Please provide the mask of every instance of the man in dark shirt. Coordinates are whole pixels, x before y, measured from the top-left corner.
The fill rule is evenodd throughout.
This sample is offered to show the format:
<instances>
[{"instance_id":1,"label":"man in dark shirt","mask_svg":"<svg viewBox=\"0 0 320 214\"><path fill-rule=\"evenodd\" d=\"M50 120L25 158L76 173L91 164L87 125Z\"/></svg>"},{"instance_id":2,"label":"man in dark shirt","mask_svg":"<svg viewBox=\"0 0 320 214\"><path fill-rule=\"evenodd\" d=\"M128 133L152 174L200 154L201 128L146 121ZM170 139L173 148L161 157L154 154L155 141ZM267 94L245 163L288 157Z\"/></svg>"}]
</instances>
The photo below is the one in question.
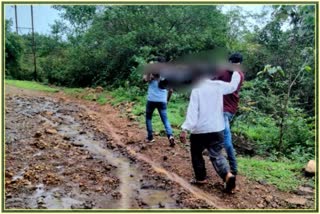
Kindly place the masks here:
<instances>
[{"instance_id":1,"label":"man in dark shirt","mask_svg":"<svg viewBox=\"0 0 320 214\"><path fill-rule=\"evenodd\" d=\"M244 73L239 69L243 59L241 54L237 53L234 53L229 57L229 61L231 64L233 68L232 70L237 70L239 73L241 78L237 90L231 94L226 95L225 94L223 99L224 113L225 126L224 135L224 144L225 148L228 158L230 166L231 172L233 175L237 175L237 161L235 155L235 153L232 142L232 137L230 127L230 122L235 114L237 110L239 101L239 93L242 83L244 80ZM230 82L231 80L232 75L233 71L225 70L219 74L218 79L226 82Z\"/></svg>"}]
</instances>

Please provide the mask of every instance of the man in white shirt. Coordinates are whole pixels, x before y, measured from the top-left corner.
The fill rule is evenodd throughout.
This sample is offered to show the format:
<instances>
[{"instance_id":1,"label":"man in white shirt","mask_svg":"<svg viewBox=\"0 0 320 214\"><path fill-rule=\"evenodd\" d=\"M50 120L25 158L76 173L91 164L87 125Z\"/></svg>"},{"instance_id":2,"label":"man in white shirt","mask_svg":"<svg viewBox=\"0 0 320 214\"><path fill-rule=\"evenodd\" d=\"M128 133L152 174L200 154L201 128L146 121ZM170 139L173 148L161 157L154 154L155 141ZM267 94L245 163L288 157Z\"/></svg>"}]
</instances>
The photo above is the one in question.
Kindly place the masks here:
<instances>
[{"instance_id":1,"label":"man in white shirt","mask_svg":"<svg viewBox=\"0 0 320 214\"><path fill-rule=\"evenodd\" d=\"M200 80L191 93L186 119L182 126L183 130L180 135L180 139L182 143L186 142L187 131L191 131L190 141L192 164L195 175L195 183L201 184L206 182L206 172L205 163L202 154L205 148L208 150L210 159L214 168L218 174L226 183L226 192L233 192L235 185L235 176L230 171L229 165L226 159L221 153L224 146L224 139L223 141L225 125L223 111L223 95L232 93L236 90L240 81L240 76L238 72L233 72L231 82L213 81L208 79Z\"/></svg>"}]
</instances>

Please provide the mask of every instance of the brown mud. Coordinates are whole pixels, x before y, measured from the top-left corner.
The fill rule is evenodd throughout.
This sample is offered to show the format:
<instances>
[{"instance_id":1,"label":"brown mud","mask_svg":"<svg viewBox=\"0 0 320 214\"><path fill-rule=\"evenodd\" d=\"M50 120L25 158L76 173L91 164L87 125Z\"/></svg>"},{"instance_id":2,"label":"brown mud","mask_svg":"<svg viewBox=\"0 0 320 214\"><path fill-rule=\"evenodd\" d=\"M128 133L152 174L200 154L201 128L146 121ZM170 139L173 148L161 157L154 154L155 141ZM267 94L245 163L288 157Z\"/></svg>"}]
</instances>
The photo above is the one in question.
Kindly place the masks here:
<instances>
[{"instance_id":1,"label":"brown mud","mask_svg":"<svg viewBox=\"0 0 320 214\"><path fill-rule=\"evenodd\" d=\"M209 183L202 186L191 185L189 181L193 175L188 147L179 143L173 148L169 147L166 137L157 136L155 143L147 145L144 141L146 130L131 118L123 117L121 106L116 109L107 104L102 106L94 103L69 97L62 93L50 94L20 89L10 86L6 86L5 121L6 136L5 153L5 209L12 209L151 209L201 209L213 208L220 209L314 209L314 190L309 187L308 191L298 194L290 192L281 192L272 185L250 181L240 174L237 178L238 189L236 194L228 194L223 192L223 183L213 170L207 157L206 159L207 169L209 177Z\"/></svg>"}]
</instances>

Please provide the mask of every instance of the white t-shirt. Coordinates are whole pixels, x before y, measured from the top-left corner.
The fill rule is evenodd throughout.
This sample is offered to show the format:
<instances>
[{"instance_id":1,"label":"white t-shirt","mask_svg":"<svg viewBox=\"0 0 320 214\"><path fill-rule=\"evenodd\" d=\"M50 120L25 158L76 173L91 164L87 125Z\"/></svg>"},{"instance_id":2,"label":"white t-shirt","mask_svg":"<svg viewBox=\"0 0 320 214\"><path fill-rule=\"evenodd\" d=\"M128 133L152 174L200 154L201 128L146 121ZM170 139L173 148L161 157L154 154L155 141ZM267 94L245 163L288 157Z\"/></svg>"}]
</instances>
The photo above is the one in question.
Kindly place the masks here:
<instances>
[{"instance_id":1,"label":"white t-shirt","mask_svg":"<svg viewBox=\"0 0 320 214\"><path fill-rule=\"evenodd\" d=\"M183 129L191 131L191 133L196 134L216 132L219 132L225 129L224 119L223 114L223 95L233 93L237 88L240 81L240 76L238 72L234 72L230 83L217 80L211 80L207 79L202 81L192 90L188 107L186 119L182 126Z\"/></svg>"}]
</instances>

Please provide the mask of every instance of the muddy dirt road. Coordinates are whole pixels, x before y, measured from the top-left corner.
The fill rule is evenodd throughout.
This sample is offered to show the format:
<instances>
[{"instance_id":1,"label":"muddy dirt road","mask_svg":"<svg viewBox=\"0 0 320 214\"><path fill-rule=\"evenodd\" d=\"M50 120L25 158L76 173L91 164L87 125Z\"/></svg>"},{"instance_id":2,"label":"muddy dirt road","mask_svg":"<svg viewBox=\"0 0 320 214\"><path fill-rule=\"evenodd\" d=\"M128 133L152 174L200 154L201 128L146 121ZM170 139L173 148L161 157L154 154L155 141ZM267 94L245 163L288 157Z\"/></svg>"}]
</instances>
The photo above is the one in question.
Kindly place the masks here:
<instances>
[{"instance_id":1,"label":"muddy dirt road","mask_svg":"<svg viewBox=\"0 0 320 214\"><path fill-rule=\"evenodd\" d=\"M239 190L233 195L223 193L223 185L207 160L207 166L210 177L210 183L203 186L190 185L188 181L193 177L188 149L178 144L175 148L169 147L167 140L158 136L154 144L144 144L145 131L135 122L122 117L117 110L108 105L100 106L93 103L68 97L61 93L49 94L19 89L7 85L6 90L6 114L5 127L6 131L5 158L5 209L23 208L42 209L147 209L215 208L234 209L253 208L276 209L293 208L314 209L314 195L312 190L305 194L299 195L279 191L271 185L249 181L241 175L237 177Z\"/></svg>"}]
</instances>

